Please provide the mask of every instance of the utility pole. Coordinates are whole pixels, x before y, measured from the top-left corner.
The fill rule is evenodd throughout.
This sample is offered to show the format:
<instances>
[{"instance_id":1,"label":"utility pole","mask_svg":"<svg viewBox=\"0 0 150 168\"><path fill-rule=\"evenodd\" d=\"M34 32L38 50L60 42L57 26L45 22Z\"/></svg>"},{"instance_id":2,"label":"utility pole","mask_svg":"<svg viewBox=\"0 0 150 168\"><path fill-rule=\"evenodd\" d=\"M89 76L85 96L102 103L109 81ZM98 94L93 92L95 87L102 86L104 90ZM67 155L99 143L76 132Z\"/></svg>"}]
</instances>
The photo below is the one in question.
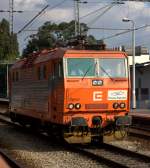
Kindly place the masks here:
<instances>
[{"instance_id":1,"label":"utility pole","mask_svg":"<svg viewBox=\"0 0 150 168\"><path fill-rule=\"evenodd\" d=\"M132 58L132 109L136 109L136 94L135 79L135 24L134 20L129 19L127 18L123 18L122 21L125 22L131 22L132 24L132 55L133 53Z\"/></svg>"},{"instance_id":2,"label":"utility pole","mask_svg":"<svg viewBox=\"0 0 150 168\"><path fill-rule=\"evenodd\" d=\"M14 10L14 0L9 0L9 10L0 10L0 13L9 13L9 20L10 28L9 32L10 30L10 35L13 35L14 29L14 23L13 25L14 19L14 13L21 13L24 11L18 10L19 11ZM9 75L9 60L5 60L6 62L7 63L3 62L5 63L0 63L0 66L2 64L6 65L6 73L7 75L6 76L7 80L6 78L7 84L7 99L9 96L9 79L8 81ZM11 37L10 42L10 44L13 45L13 40Z\"/></svg>"},{"instance_id":3,"label":"utility pole","mask_svg":"<svg viewBox=\"0 0 150 168\"><path fill-rule=\"evenodd\" d=\"M81 35L80 22L80 17L79 4L79 0L77 0L77 24L78 22L77 26L78 24L77 34L80 35Z\"/></svg>"},{"instance_id":4,"label":"utility pole","mask_svg":"<svg viewBox=\"0 0 150 168\"><path fill-rule=\"evenodd\" d=\"M9 14L10 30L10 34L12 35L14 31L14 13L21 13L24 11L18 10L14 10L14 0L9 0L9 12L8 10Z\"/></svg>"},{"instance_id":5,"label":"utility pole","mask_svg":"<svg viewBox=\"0 0 150 168\"><path fill-rule=\"evenodd\" d=\"M74 7L75 13L74 11L75 15L75 36L81 36L81 32L80 19L80 6L79 5L80 3L85 4L87 3L87 1L75 0L74 1Z\"/></svg>"},{"instance_id":6,"label":"utility pole","mask_svg":"<svg viewBox=\"0 0 150 168\"><path fill-rule=\"evenodd\" d=\"M77 1L74 0L74 10L75 24L75 28L74 26L75 30L75 38L77 35Z\"/></svg>"},{"instance_id":7,"label":"utility pole","mask_svg":"<svg viewBox=\"0 0 150 168\"><path fill-rule=\"evenodd\" d=\"M80 20L79 15L80 17L79 8L79 4L80 0L74 0L74 7L75 13L74 11L75 15L75 36L79 36L80 34Z\"/></svg>"},{"instance_id":8,"label":"utility pole","mask_svg":"<svg viewBox=\"0 0 150 168\"><path fill-rule=\"evenodd\" d=\"M13 34L13 24L14 16L13 18L14 4L14 0L9 0L9 15L10 29L10 34Z\"/></svg>"},{"instance_id":9,"label":"utility pole","mask_svg":"<svg viewBox=\"0 0 150 168\"><path fill-rule=\"evenodd\" d=\"M21 13L24 11L18 10L14 10L14 0L9 0L9 10L0 10L0 13L7 13L5 12L9 13L9 18L10 30L10 34L13 34L14 24L13 25L14 19L14 13Z\"/></svg>"}]
</instances>

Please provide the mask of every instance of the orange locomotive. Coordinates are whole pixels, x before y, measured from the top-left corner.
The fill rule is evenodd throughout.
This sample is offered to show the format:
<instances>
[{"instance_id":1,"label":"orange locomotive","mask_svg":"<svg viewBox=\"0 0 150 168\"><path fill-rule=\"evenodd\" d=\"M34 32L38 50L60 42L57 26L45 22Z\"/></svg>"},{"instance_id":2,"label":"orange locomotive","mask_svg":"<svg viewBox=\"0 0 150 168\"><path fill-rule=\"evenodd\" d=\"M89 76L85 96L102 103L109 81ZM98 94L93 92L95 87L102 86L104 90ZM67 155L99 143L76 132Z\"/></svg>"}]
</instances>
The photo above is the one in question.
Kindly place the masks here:
<instances>
[{"instance_id":1,"label":"orange locomotive","mask_svg":"<svg viewBox=\"0 0 150 168\"><path fill-rule=\"evenodd\" d=\"M10 116L13 121L24 125L28 124L36 126L41 126L49 132L63 133L63 136L67 139L74 137L92 141L90 140L100 139L106 131L113 128L117 125L130 125L130 119L127 115L129 111L130 97L129 91L130 87L129 76L129 72L127 56L124 52L116 51L106 51L84 50L74 50L59 48L52 50L47 50L32 54L25 58L18 61L11 67L10 98L11 96L10 105Z\"/></svg>"}]
</instances>

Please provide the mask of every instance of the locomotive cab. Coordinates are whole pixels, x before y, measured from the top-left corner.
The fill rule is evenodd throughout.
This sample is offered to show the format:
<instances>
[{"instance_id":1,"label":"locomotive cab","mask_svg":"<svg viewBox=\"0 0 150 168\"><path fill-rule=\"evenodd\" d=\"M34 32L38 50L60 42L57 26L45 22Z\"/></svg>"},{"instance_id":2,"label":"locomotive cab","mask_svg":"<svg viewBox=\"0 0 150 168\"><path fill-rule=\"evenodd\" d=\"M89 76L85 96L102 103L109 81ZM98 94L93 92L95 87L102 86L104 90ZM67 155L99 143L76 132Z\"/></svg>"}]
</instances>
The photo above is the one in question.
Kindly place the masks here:
<instances>
[{"instance_id":1,"label":"locomotive cab","mask_svg":"<svg viewBox=\"0 0 150 168\"><path fill-rule=\"evenodd\" d=\"M129 92L130 84L129 80L128 63L125 53L121 52L99 52L95 53L86 51L83 52L69 53L65 55L63 60L64 66L64 84L65 88L64 111L64 124L70 124L70 130L77 130L82 136L84 131L87 135L90 131L90 137L100 137L104 135L108 130L113 129L117 125L131 125L131 119L126 115L129 111Z\"/></svg>"}]
</instances>

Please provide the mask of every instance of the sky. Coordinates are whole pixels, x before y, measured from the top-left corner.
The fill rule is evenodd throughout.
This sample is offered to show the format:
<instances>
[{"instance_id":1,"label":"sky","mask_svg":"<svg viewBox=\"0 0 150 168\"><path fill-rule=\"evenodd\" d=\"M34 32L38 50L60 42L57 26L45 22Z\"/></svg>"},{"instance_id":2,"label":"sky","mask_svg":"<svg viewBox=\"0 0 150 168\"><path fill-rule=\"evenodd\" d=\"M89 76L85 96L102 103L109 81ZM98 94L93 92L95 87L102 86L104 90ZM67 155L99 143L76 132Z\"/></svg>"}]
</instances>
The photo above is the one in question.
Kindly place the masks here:
<instances>
[{"instance_id":1,"label":"sky","mask_svg":"<svg viewBox=\"0 0 150 168\"><path fill-rule=\"evenodd\" d=\"M146 25L150 25L150 2L130 2L128 1L123 4L118 4L112 5L112 0L85 0L89 3L80 3L80 17L81 17L80 21L85 23L91 28L103 28L130 29L133 23L129 22L122 22L122 19L126 17L135 22L135 27L137 28ZM49 21L59 23L64 21L68 22L74 19L74 0L14 0L14 10L22 10L24 13L14 13L14 32L18 33L17 32L27 23L42 9L49 4L49 8L47 8L45 12L32 23L26 30L37 30L44 22ZM112 38L104 40L108 47L114 47L124 45L130 48L132 40L131 37L131 33L128 33ZM150 27L146 27L148 28L141 29L135 32L136 41L136 45L141 45L150 48ZM97 40L101 39L106 38L117 33L124 31L124 30L109 30L99 29L101 30L90 29L88 33L94 35ZM23 48L27 45L29 39L29 35L37 32L22 31L18 36L20 51L21 52ZM0 0L0 10L9 10L9 0ZM96 13L92 14L87 17L82 17L89 13L98 9L106 6L107 5L111 6L100 18L100 14L106 10L106 8L100 10ZM9 19L9 13L0 13L0 20L3 18ZM83 2L84 0L80 0Z\"/></svg>"}]
</instances>

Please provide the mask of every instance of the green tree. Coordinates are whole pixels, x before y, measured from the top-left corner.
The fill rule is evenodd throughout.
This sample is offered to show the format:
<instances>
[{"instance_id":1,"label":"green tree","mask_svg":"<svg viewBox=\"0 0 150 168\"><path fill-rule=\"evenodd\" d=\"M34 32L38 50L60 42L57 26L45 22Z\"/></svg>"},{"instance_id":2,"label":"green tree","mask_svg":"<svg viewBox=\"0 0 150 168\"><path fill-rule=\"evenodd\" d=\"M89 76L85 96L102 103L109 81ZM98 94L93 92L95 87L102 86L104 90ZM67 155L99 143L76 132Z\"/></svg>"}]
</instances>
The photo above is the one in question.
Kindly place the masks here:
<instances>
[{"instance_id":1,"label":"green tree","mask_svg":"<svg viewBox=\"0 0 150 168\"><path fill-rule=\"evenodd\" d=\"M16 34L10 34L9 27L9 22L7 20L3 19L0 23L0 60L3 61L11 61L15 59L19 54L18 47L18 43Z\"/></svg>"},{"instance_id":2,"label":"green tree","mask_svg":"<svg viewBox=\"0 0 150 168\"><path fill-rule=\"evenodd\" d=\"M31 38L28 43L26 48L25 48L23 52L23 56L25 56L30 53L34 51L38 51L45 48L53 48L59 45L63 46L65 44L71 39L75 37L75 28L74 30L75 21L73 20L68 23L66 22L62 22L59 24L54 23L50 22L46 22L39 28L37 33L35 36L31 36ZM88 28L86 24L82 23L81 24L81 34L87 36L87 32ZM96 43L96 39L92 36L90 35L87 39L90 43L90 44L94 44Z\"/></svg>"}]
</instances>

